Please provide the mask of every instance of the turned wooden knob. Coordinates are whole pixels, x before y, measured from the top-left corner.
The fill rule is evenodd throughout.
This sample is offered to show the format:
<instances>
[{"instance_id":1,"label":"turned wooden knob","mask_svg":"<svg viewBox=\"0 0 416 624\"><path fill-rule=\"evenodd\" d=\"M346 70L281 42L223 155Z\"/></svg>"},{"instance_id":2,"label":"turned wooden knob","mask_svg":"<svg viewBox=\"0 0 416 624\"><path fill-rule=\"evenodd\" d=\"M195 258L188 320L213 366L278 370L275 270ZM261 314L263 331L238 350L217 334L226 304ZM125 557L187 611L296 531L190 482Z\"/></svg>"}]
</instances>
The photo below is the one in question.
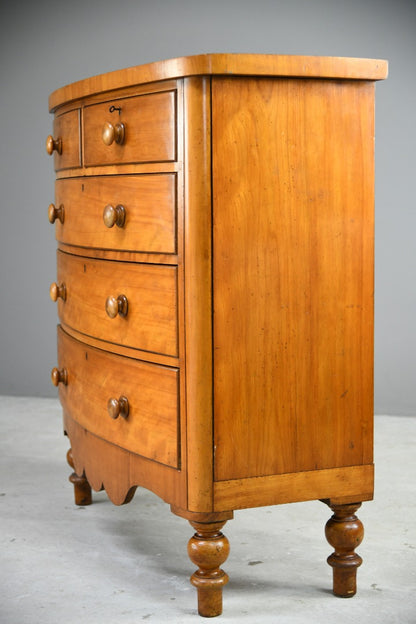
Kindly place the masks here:
<instances>
[{"instance_id":1,"label":"turned wooden knob","mask_svg":"<svg viewBox=\"0 0 416 624\"><path fill-rule=\"evenodd\" d=\"M52 203L51 203L48 208L48 218L50 223L53 224L57 218L63 225L64 221L64 207L65 206L61 205L57 207Z\"/></svg>"},{"instance_id":2,"label":"turned wooden knob","mask_svg":"<svg viewBox=\"0 0 416 624\"><path fill-rule=\"evenodd\" d=\"M65 283L59 285L55 283L55 282L51 284L49 292L50 294L50 298L55 302L60 298L64 301L66 301L66 287Z\"/></svg>"},{"instance_id":3,"label":"turned wooden knob","mask_svg":"<svg viewBox=\"0 0 416 624\"><path fill-rule=\"evenodd\" d=\"M123 144L125 136L125 126L123 123L119 122L113 125L111 122L105 122L102 131L102 139L105 145L110 146L114 142L120 145Z\"/></svg>"},{"instance_id":4,"label":"turned wooden knob","mask_svg":"<svg viewBox=\"0 0 416 624\"><path fill-rule=\"evenodd\" d=\"M62 139L60 138L54 139L52 135L47 136L46 145L46 150L49 155L52 155L55 150L58 154L62 154Z\"/></svg>"},{"instance_id":5,"label":"turned wooden knob","mask_svg":"<svg viewBox=\"0 0 416 624\"><path fill-rule=\"evenodd\" d=\"M126 295L120 295L117 297L113 296L109 296L106 300L105 307L106 312L109 317L113 319L118 315L122 317L126 317L128 312L128 301Z\"/></svg>"},{"instance_id":6,"label":"turned wooden knob","mask_svg":"<svg viewBox=\"0 0 416 624\"><path fill-rule=\"evenodd\" d=\"M67 371L65 368L59 369L56 367L54 367L51 372L51 378L53 385L58 386L60 382L64 385L67 385L68 381L68 376Z\"/></svg>"},{"instance_id":7,"label":"turned wooden knob","mask_svg":"<svg viewBox=\"0 0 416 624\"><path fill-rule=\"evenodd\" d=\"M124 396L120 396L119 399L114 398L110 398L107 404L107 408L109 415L112 419L116 419L120 416L127 419L129 412L129 406L128 399Z\"/></svg>"},{"instance_id":8,"label":"turned wooden knob","mask_svg":"<svg viewBox=\"0 0 416 624\"><path fill-rule=\"evenodd\" d=\"M121 228L124 226L125 222L126 212L124 206L120 205L116 205L114 208L111 204L104 207L103 215L103 219L104 223L107 228L111 228L115 225Z\"/></svg>"}]
</instances>

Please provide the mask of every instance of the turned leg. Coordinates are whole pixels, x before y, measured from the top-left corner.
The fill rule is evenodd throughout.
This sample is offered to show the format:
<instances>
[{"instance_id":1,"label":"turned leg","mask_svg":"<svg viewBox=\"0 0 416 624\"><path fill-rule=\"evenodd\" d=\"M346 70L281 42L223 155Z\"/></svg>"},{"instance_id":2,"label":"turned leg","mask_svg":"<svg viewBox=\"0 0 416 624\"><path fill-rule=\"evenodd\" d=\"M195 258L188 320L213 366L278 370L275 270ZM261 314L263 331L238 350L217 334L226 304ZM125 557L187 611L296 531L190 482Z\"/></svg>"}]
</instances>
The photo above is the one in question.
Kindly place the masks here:
<instances>
[{"instance_id":1,"label":"turned leg","mask_svg":"<svg viewBox=\"0 0 416 624\"><path fill-rule=\"evenodd\" d=\"M191 560L198 568L191 577L191 583L197 588L198 596L198 611L201 616L208 617L219 616L222 612L222 588L228 581L228 576L220 567L229 556L229 540L220 532L226 521L205 523L190 521L190 523L196 531L195 535L188 542L188 553Z\"/></svg>"},{"instance_id":2,"label":"turned leg","mask_svg":"<svg viewBox=\"0 0 416 624\"><path fill-rule=\"evenodd\" d=\"M70 475L69 480L74 486L74 490L75 504L81 506L91 505L92 501L91 488L85 476L79 476L74 472ZM74 471L74 464L72 454L72 449L69 449L67 455L67 462Z\"/></svg>"},{"instance_id":3,"label":"turned leg","mask_svg":"<svg viewBox=\"0 0 416 624\"><path fill-rule=\"evenodd\" d=\"M327 559L328 563L333 569L333 591L336 596L343 597L352 597L356 592L356 576L357 568L362 564L362 559L359 555L355 553L355 549L362 541L364 534L363 526L360 520L356 517L355 513L362 503L352 503L354 504L335 505L329 504L334 514L327 523L325 529L325 534L328 542L335 550Z\"/></svg>"}]
</instances>

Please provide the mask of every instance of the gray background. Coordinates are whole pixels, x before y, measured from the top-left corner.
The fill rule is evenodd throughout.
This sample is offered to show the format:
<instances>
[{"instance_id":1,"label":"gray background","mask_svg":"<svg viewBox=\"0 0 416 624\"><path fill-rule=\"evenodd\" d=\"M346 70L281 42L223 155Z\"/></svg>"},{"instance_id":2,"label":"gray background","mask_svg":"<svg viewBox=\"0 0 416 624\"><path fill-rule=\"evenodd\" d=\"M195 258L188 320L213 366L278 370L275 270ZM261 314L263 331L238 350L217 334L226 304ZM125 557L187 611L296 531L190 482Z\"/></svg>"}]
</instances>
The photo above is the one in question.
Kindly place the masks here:
<instances>
[{"instance_id":1,"label":"gray background","mask_svg":"<svg viewBox=\"0 0 416 624\"><path fill-rule=\"evenodd\" d=\"M44 144L53 124L47 106L48 93L68 83L103 72L171 57L210 52L243 52L351 56L389 59L391 77L377 86L376 125L376 289L375 413L416 414L415 343L415 247L416 215L414 194L416 130L415 118L416 2L412 0L173 0L92 0L13 2L0 1L0 200L0 394L44 396L56 395L48 377L56 358L56 306L49 301L48 286L55 278L55 243L53 229L47 222L47 207L54 197L54 174Z\"/></svg>"}]
</instances>

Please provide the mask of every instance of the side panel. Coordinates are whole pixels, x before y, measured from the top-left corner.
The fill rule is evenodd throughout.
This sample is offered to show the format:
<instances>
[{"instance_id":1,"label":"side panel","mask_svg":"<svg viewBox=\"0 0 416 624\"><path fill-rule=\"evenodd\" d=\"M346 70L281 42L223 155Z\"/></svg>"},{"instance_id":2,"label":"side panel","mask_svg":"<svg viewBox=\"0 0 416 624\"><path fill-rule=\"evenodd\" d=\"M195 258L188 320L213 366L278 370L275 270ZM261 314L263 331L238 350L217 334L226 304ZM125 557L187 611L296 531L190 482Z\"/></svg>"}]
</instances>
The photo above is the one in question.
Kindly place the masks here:
<instances>
[{"instance_id":1,"label":"side panel","mask_svg":"<svg viewBox=\"0 0 416 624\"><path fill-rule=\"evenodd\" d=\"M229 480L367 464L372 464L373 370L373 84L361 81L219 78L212 79L213 180L214 432L216 480Z\"/></svg>"}]
</instances>

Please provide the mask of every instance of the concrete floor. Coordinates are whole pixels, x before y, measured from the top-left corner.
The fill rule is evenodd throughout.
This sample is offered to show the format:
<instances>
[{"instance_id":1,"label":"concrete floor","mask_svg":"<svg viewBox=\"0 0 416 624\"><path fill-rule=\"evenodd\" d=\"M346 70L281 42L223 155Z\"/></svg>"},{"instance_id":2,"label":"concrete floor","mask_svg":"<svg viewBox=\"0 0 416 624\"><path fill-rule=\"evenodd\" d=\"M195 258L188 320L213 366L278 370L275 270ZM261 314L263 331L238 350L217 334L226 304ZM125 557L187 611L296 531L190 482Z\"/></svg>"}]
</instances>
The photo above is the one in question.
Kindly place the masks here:
<instances>
[{"instance_id":1,"label":"concrete floor","mask_svg":"<svg viewBox=\"0 0 416 624\"><path fill-rule=\"evenodd\" d=\"M193 531L187 522L171 514L168 506L151 493L141 488L130 505L116 507L109 502L104 492L94 494L94 504L87 508L75 507L65 456L69 441L61 435L61 411L57 400L2 397L0 401L0 624L56 624L67 622L82 624L137 624L141 621L176 624L203 621L197 617L195 591L188 582L193 566L187 557L186 544ZM231 543L230 557L224 566L231 580L224 592L224 614L217 622L244 624L412 624L416 623L416 545L415 450L416 418L380 416L376 418L376 501L363 504L359 515L365 526L366 536L358 551L365 561L358 572L358 594L350 600L334 598L331 593L331 570L325 560L332 550L323 536L323 527L330 514L328 508L318 501L239 511L224 529Z\"/></svg>"}]
</instances>

